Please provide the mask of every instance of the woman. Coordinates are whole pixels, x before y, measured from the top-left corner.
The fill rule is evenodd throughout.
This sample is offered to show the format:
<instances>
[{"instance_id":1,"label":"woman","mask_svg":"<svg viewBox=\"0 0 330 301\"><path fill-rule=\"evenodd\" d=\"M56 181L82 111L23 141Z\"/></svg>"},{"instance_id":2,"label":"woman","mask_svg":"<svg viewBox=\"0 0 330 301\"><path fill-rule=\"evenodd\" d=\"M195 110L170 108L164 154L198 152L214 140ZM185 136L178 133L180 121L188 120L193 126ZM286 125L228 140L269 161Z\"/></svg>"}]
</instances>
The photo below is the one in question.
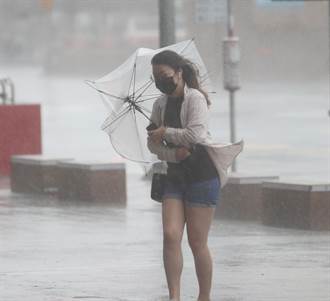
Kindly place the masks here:
<instances>
[{"instance_id":1,"label":"woman","mask_svg":"<svg viewBox=\"0 0 330 301\"><path fill-rule=\"evenodd\" d=\"M151 62L156 87L164 94L155 101L151 117L152 122L156 125L157 129L148 131L148 147L151 152L157 155L160 160L167 162L167 180L162 200L163 242L163 257L170 299L180 301L180 278L183 266L181 243L185 222L187 226L188 241L194 257L195 266L199 287L198 301L209 301L212 281L212 258L207 244L208 234L216 206L219 200L220 188L224 185L226 169L232 161L226 156L226 161L217 160L219 153L212 151L211 141L208 129L208 107L210 103L206 92L200 88L198 80L198 72L192 63L173 51L165 50L155 55ZM230 154L232 159L241 151L242 142L237 149L228 148L234 145L228 145L222 150Z\"/></svg>"}]
</instances>

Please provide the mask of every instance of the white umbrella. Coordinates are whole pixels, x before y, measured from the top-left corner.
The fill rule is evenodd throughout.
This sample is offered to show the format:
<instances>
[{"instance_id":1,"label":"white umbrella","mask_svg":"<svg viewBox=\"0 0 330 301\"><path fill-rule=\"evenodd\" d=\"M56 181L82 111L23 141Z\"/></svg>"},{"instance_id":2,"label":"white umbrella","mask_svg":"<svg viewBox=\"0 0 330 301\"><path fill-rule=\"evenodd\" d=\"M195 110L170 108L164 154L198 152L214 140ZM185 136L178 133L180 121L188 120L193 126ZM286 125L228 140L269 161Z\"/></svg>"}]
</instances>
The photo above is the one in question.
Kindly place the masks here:
<instances>
[{"instance_id":1,"label":"white umbrella","mask_svg":"<svg viewBox=\"0 0 330 301\"><path fill-rule=\"evenodd\" d=\"M151 58L157 53L166 49L174 51L178 53L195 64L199 71L201 84L206 91L211 91L211 85L206 68L198 51L193 40L189 40L158 49L138 48L123 64L108 74L94 81L85 81L91 86L97 90L101 96L108 111L108 118L102 123L102 128L109 136L114 149L123 157L130 160L142 163L152 163L159 160L154 155L150 153L147 147L147 134L146 127L150 122L150 118L153 102L161 95L159 91L155 86L152 74Z\"/></svg>"}]
</instances>

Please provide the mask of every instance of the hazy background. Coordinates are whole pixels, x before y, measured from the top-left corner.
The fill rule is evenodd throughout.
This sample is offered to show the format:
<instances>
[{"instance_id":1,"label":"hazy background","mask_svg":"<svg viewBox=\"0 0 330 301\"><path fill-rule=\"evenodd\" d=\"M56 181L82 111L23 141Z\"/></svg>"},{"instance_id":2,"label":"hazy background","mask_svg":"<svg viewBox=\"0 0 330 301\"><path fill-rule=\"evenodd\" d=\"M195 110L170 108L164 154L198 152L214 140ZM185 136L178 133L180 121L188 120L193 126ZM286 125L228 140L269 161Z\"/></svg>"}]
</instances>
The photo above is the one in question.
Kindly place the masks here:
<instances>
[{"instance_id":1,"label":"hazy background","mask_svg":"<svg viewBox=\"0 0 330 301\"><path fill-rule=\"evenodd\" d=\"M117 159L105 134L100 130L106 111L96 93L84 84L84 79L96 79L109 72L121 63L138 47L158 48L159 44L158 25L158 0L0 0L0 77L10 76L16 85L17 103L42 103L43 152L47 154L57 154L88 158ZM233 11L235 18L235 34L240 38L241 52L241 88L236 95L236 116L237 140L245 139L245 148L238 161L238 171L279 175L283 178L330 181L329 72L329 12L328 1L273 2L269 0L233 0ZM223 141L229 141L229 106L227 92L222 89L222 40L226 35L226 10L217 12L214 20L210 14L201 12L202 0L176 0L176 41L194 38L209 71L217 92L213 99L211 127L214 136ZM140 169L133 163L132 168Z\"/></svg>"}]
</instances>

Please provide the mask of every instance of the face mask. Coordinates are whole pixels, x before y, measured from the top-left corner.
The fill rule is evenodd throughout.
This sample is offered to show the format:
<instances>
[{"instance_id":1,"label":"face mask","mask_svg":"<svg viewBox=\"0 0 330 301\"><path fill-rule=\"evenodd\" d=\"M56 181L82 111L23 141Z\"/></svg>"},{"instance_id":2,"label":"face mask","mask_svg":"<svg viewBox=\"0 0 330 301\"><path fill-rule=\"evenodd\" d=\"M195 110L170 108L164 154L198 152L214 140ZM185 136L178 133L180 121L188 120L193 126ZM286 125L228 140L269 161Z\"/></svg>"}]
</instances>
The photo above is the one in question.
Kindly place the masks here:
<instances>
[{"instance_id":1,"label":"face mask","mask_svg":"<svg viewBox=\"0 0 330 301\"><path fill-rule=\"evenodd\" d=\"M169 95L173 93L177 87L177 84L173 81L173 77L169 77L165 78L158 80L155 82L156 86L161 92Z\"/></svg>"}]
</instances>

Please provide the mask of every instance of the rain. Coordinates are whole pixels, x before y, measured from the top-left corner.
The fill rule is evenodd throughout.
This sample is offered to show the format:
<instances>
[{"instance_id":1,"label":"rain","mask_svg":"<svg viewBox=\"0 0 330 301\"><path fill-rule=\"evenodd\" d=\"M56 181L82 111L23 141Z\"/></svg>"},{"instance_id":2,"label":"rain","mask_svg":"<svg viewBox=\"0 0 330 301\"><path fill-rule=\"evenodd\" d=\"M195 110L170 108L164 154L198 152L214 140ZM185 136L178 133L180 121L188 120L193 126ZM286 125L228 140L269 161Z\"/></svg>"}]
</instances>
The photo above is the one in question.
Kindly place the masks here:
<instances>
[{"instance_id":1,"label":"rain","mask_svg":"<svg viewBox=\"0 0 330 301\"><path fill-rule=\"evenodd\" d=\"M227 172L234 177L223 190L219 201L245 197L245 192L261 202L263 197L284 198L284 191L272 195L260 182L251 188L238 188L243 178L255 181L259 177L271 182L274 188L280 182L300 185L297 216L291 216L287 207L288 217L276 216L272 223L265 223L260 210L248 216L248 206L233 210L224 204L218 208L211 225L208 242L213 261L211 301L236 301L281 300L326 301L330 299L330 225L327 219L330 215L330 90L329 66L330 1L212 0L0 0L0 300L66 301L70 300L163 301L169 300L163 261L162 205L150 198L151 181L151 165L133 161L119 153L108 134L101 127L109 116L109 109L98 92L85 82L102 78L122 64L139 48L157 49L166 45L193 40L205 65L211 85L210 131L214 140L230 144L244 139L244 148ZM16 190L13 183L17 180L22 186L39 173L26 174L17 162L17 178L13 176L16 171L4 158L9 155L41 155L50 160L63 159L60 183L63 189L77 189L59 194L58 187L50 186L40 193ZM181 280L181 301L197 300L198 286L193 257L185 229L182 242L184 264ZM229 36L228 1L231 9L231 33L237 40L237 89L225 89L224 40ZM40 110L40 124L32 118L29 122L6 119L8 107L36 105ZM68 169L80 165L82 172L76 183ZM31 123L38 135L25 140L25 131ZM313 210L320 210L314 222L301 222L313 215ZM103 183L102 172L114 183L112 188ZM49 179L34 182L37 187L44 185ZM121 135L131 135L127 127ZM163 3L172 3L172 11ZM307 189L312 196L302 196ZM127 155L134 149L127 146ZM86 190L86 199L79 199ZM103 191L111 193L104 198Z\"/></svg>"}]
</instances>

